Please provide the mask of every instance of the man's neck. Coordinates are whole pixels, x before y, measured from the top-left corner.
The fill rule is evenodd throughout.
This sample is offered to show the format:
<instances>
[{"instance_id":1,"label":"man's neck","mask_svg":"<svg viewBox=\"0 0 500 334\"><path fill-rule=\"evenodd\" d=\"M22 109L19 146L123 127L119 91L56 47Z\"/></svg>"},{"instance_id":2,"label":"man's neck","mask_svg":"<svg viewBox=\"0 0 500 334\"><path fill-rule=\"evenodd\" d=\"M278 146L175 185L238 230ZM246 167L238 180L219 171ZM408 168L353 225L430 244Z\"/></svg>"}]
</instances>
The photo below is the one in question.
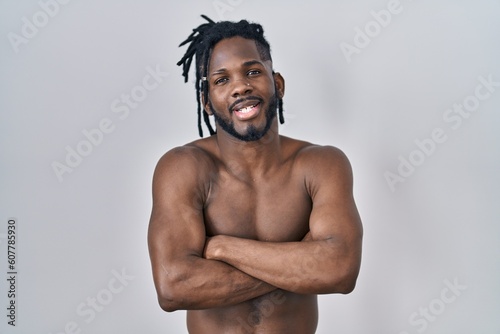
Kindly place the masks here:
<instances>
[{"instance_id":1,"label":"man's neck","mask_svg":"<svg viewBox=\"0 0 500 334\"><path fill-rule=\"evenodd\" d=\"M278 126L272 126L267 133L260 139L255 141L243 141L234 137L222 130L217 131L216 140L220 155L220 159L229 165L235 166L243 172L249 175L263 175L277 165L281 160L282 155L280 137L278 131Z\"/></svg>"}]
</instances>

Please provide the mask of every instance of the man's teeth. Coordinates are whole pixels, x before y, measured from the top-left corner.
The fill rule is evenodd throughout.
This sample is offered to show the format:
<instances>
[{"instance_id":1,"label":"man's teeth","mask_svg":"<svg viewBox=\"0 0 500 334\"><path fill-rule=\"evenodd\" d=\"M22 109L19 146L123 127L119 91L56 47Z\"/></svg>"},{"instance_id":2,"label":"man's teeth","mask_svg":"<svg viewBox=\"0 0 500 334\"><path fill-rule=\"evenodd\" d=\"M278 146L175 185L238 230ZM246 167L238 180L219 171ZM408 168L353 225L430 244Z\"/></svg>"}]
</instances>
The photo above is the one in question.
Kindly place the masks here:
<instances>
[{"instance_id":1,"label":"man's teeth","mask_svg":"<svg viewBox=\"0 0 500 334\"><path fill-rule=\"evenodd\" d=\"M246 113L251 112L249 111L255 107L255 105L251 105L253 106L250 106L237 110L239 113Z\"/></svg>"}]
</instances>

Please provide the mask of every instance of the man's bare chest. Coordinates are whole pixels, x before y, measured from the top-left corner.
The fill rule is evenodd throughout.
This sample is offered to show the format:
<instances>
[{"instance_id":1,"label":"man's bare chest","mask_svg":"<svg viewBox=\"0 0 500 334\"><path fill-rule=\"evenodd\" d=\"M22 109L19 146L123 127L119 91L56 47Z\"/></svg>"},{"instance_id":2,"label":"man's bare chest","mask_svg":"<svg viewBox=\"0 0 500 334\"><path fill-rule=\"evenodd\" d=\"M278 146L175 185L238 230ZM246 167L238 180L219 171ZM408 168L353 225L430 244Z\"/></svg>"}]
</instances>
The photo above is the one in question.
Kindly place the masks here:
<instances>
[{"instance_id":1,"label":"man's bare chest","mask_svg":"<svg viewBox=\"0 0 500 334\"><path fill-rule=\"evenodd\" d=\"M309 229L309 218L312 206L310 198L306 191L303 178L291 172L283 172L263 178L252 178L245 174L221 171L211 180L210 191L204 208L205 224L208 236L221 234L268 241L300 241Z\"/></svg>"}]
</instances>

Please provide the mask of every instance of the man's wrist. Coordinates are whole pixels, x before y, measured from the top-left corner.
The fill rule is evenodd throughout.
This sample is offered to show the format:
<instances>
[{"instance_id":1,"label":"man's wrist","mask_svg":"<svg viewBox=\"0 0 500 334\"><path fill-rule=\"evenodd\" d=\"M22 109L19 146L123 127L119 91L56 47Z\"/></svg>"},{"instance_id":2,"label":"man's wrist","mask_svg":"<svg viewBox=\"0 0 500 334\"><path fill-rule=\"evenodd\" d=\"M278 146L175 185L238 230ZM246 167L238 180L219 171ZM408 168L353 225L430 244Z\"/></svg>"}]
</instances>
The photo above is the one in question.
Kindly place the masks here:
<instances>
[{"instance_id":1,"label":"man's wrist","mask_svg":"<svg viewBox=\"0 0 500 334\"><path fill-rule=\"evenodd\" d=\"M224 241L223 243L224 236L222 235L218 235L213 237L207 238L204 255L205 258L211 260L221 260L222 258Z\"/></svg>"}]
</instances>

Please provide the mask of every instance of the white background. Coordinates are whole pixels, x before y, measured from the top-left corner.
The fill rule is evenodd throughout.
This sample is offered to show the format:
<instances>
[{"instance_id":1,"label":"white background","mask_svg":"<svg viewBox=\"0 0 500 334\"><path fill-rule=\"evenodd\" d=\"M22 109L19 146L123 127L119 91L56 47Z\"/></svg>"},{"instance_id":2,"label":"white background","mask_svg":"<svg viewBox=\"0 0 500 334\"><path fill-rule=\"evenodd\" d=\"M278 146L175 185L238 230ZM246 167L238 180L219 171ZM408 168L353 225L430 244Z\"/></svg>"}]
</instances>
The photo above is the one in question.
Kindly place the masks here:
<instances>
[{"instance_id":1,"label":"white background","mask_svg":"<svg viewBox=\"0 0 500 334\"><path fill-rule=\"evenodd\" d=\"M498 84L459 125L444 119L454 104L473 103L480 77L500 83L500 2L492 0L468 1L401 0L398 11L382 28L373 15L387 8L389 1L296 1L278 2L242 0L198 1L95 1L73 0L48 16L37 1L1 0L0 5L0 197L1 333L46 334L66 333L185 333L185 311L165 313L157 306L145 236L151 207L151 178L156 162L165 151L197 138L195 93L192 83L184 84L180 68L175 65L186 51L176 47L201 22L200 13L215 19L239 20L245 18L262 24L272 47L275 68L286 80L285 110L286 124L280 128L283 134L320 144L334 145L344 150L352 162L355 178L355 196L365 227L363 262L356 290L352 294L320 296L319 334L500 333L500 291L499 126L500 88ZM18 219L17 263L18 277L16 327L7 325L6 226L9 217ZM86 139L82 131L95 129L103 119L109 119L113 128L72 171L63 173L60 181L53 168L54 161L66 165L67 145L73 149ZM111 109L113 101L141 86L148 67L169 74L123 119ZM417 166L391 188L384 174L398 172L400 157L418 162ZM426 142L437 127L446 139L428 148L428 154L420 153L416 141ZM39 28L25 39L26 22L38 22ZM348 58L341 50L342 45L362 46ZM370 28L369 44L363 46L359 31ZM98 311L92 319L88 301L96 298ZM114 279L116 272L123 272L129 278L122 284ZM445 282L461 286L454 293ZM13 43L14 33L25 42Z\"/></svg>"}]
</instances>

